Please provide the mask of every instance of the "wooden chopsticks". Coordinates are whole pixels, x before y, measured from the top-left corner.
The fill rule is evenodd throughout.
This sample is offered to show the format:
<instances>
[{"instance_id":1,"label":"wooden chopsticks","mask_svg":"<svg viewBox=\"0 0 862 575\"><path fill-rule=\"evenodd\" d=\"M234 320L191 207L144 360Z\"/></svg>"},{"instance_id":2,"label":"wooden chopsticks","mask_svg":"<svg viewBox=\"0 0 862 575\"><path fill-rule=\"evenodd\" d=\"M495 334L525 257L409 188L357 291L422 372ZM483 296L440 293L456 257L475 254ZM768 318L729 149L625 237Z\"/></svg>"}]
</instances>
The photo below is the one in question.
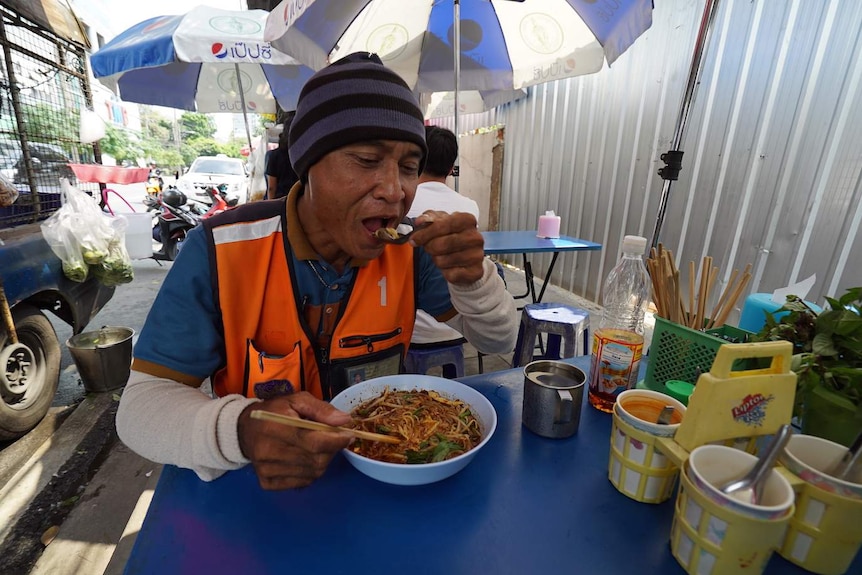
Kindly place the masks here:
<instances>
[{"instance_id":1,"label":"wooden chopsticks","mask_svg":"<svg viewBox=\"0 0 862 575\"><path fill-rule=\"evenodd\" d=\"M719 273L719 268L714 266L712 257L706 255L702 260L698 275L694 260L688 263L688 297L686 302L681 289L680 272L676 267L672 252L659 243L657 248L653 248L646 263L653 285L654 302L659 316L695 330L712 329L723 326L751 278L751 264L748 264L741 275L738 270L734 269L728 282L711 311L707 310L707 305L714 290Z\"/></svg>"},{"instance_id":2,"label":"wooden chopsticks","mask_svg":"<svg viewBox=\"0 0 862 575\"><path fill-rule=\"evenodd\" d=\"M353 435L359 438L374 441L396 444L402 443L399 438L392 436L374 433L345 427L332 426L322 423L258 409L251 412L250 418L273 422L298 428L320 431L328 431L345 432Z\"/></svg>"},{"instance_id":3,"label":"wooden chopsticks","mask_svg":"<svg viewBox=\"0 0 862 575\"><path fill-rule=\"evenodd\" d=\"M712 318L707 326L707 329L723 325L751 278L751 264L747 264L742 275L739 279L739 283L734 286L733 279L738 270L734 270L731 281L729 282L721 296L719 303L724 299L723 305L717 305L710 317Z\"/></svg>"}]
</instances>

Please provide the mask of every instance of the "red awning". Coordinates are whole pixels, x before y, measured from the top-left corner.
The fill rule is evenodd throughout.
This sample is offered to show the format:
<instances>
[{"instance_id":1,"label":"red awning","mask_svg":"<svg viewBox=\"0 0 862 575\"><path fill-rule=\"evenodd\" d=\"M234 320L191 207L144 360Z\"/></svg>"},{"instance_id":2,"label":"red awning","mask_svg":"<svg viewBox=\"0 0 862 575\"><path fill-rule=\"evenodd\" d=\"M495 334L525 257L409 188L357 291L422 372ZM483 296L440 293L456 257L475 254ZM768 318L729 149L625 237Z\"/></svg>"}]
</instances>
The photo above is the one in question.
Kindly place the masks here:
<instances>
[{"instance_id":1,"label":"red awning","mask_svg":"<svg viewBox=\"0 0 862 575\"><path fill-rule=\"evenodd\" d=\"M107 166L96 164L69 164L79 181L93 183L120 184L128 184L141 182L145 182L148 178L149 172L149 168L129 168L113 166Z\"/></svg>"}]
</instances>

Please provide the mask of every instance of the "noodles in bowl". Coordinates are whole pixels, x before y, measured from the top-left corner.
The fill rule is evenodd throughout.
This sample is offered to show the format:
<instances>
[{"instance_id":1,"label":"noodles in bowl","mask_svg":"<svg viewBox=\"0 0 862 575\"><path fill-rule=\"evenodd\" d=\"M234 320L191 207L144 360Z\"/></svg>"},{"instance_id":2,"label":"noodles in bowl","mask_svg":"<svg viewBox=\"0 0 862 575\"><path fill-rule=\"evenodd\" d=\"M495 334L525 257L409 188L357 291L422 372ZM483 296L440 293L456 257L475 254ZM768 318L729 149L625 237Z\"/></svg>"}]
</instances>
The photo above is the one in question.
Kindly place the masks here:
<instances>
[{"instance_id":1,"label":"noodles in bowl","mask_svg":"<svg viewBox=\"0 0 862 575\"><path fill-rule=\"evenodd\" d=\"M347 459L356 469L372 478L388 483L403 485L425 484L445 479L464 468L491 437L496 427L497 417L492 405L481 393L459 382L433 376L402 374L368 380L347 388L331 401L332 405L362 421L358 428L403 438L402 445L391 445L378 442L357 441L344 452ZM406 405L416 401L415 407L410 412ZM389 454L387 447L395 448Z\"/></svg>"},{"instance_id":2,"label":"noodles in bowl","mask_svg":"<svg viewBox=\"0 0 862 575\"><path fill-rule=\"evenodd\" d=\"M360 439L351 446L352 451L369 458L390 463L417 464L444 461L469 451L481 441L481 433L479 424L467 405L461 400L446 399L433 390L391 390L387 387L381 395L356 407L351 414L358 423L357 428L366 431L399 437L402 441L397 445Z\"/></svg>"}]
</instances>

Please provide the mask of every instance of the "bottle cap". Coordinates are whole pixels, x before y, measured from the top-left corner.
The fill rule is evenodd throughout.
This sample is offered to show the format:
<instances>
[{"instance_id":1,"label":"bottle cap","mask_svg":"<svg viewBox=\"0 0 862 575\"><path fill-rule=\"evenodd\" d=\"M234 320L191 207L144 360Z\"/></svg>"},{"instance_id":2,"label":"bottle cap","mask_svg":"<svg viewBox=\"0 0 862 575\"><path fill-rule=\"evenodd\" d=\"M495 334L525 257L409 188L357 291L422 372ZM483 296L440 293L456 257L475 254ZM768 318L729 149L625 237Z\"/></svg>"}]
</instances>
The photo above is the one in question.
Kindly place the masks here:
<instances>
[{"instance_id":1,"label":"bottle cap","mask_svg":"<svg viewBox=\"0 0 862 575\"><path fill-rule=\"evenodd\" d=\"M626 235L623 240L622 249L623 253L628 254L633 254L642 255L644 254L647 242L646 238L640 236Z\"/></svg>"},{"instance_id":2,"label":"bottle cap","mask_svg":"<svg viewBox=\"0 0 862 575\"><path fill-rule=\"evenodd\" d=\"M553 210L547 210L545 213L546 216L555 216L555 214Z\"/></svg>"},{"instance_id":3,"label":"bottle cap","mask_svg":"<svg viewBox=\"0 0 862 575\"><path fill-rule=\"evenodd\" d=\"M679 380L667 380L664 385L665 389L664 392L681 402L687 407L690 395L693 393L695 386L687 381Z\"/></svg>"}]
</instances>

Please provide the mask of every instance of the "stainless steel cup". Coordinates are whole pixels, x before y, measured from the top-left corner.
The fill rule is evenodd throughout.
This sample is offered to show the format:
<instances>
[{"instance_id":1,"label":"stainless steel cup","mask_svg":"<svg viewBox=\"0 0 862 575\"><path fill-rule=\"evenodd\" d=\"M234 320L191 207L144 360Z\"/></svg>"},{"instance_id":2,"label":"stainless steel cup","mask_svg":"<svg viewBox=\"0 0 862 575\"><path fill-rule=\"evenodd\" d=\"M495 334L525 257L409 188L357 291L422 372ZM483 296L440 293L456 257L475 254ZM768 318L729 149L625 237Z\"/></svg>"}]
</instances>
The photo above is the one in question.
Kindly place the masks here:
<instances>
[{"instance_id":1,"label":"stainless steel cup","mask_svg":"<svg viewBox=\"0 0 862 575\"><path fill-rule=\"evenodd\" d=\"M531 362L524 367L525 381L522 415L522 421L525 427L539 435L550 438L564 438L573 435L578 428L583 397L583 392L586 376L584 372L575 366L559 361L540 360Z\"/></svg>"}]
</instances>

